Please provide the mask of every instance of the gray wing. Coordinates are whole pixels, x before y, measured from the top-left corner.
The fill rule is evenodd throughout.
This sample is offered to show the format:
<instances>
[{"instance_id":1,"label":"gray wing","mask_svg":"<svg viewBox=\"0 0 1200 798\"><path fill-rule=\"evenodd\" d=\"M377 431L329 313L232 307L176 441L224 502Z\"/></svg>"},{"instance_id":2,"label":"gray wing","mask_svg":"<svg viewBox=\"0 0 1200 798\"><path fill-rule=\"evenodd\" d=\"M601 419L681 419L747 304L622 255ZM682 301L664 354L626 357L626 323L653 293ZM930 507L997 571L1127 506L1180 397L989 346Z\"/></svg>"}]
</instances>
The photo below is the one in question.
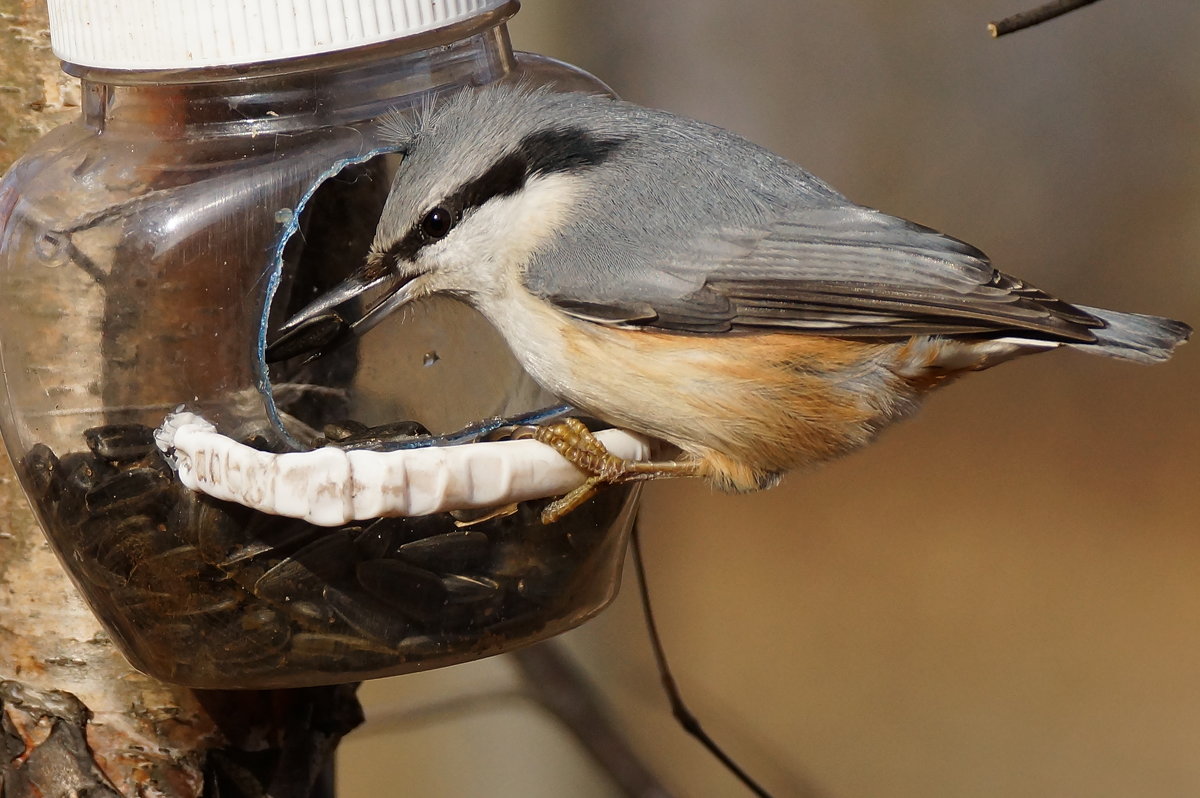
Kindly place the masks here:
<instances>
[{"instance_id":1,"label":"gray wing","mask_svg":"<svg viewBox=\"0 0 1200 798\"><path fill-rule=\"evenodd\" d=\"M655 231L648 236L610 231L597 236L573 253L553 252L526 278L530 288L569 314L600 323L692 333L780 330L851 337L981 333L1029 335L1057 340L1085 342L1096 340L1091 330L1104 324L1093 316L993 268L981 250L925 227L866 208L837 202L782 211L757 226L724 229L699 240L668 248L663 241L681 241L677 231Z\"/></svg>"}]
</instances>

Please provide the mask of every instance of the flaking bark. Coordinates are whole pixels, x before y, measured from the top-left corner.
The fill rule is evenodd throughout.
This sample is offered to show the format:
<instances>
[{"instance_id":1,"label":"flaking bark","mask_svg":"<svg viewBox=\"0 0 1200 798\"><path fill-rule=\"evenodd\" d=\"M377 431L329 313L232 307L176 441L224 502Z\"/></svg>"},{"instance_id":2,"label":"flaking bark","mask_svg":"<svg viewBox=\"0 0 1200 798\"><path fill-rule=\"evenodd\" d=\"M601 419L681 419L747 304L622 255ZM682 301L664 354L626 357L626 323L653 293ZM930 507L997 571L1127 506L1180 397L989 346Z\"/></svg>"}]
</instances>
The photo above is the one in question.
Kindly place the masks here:
<instances>
[{"instance_id":1,"label":"flaking bark","mask_svg":"<svg viewBox=\"0 0 1200 798\"><path fill-rule=\"evenodd\" d=\"M9 459L0 452L0 794L6 798L33 796L236 796L303 797L332 794L331 759L339 739L362 720L353 685L299 690L246 693L199 692L158 682L131 669L92 616L45 541L24 498ZM0 0L0 170L6 169L39 135L79 114L78 82L63 73L50 50L43 0Z\"/></svg>"}]
</instances>

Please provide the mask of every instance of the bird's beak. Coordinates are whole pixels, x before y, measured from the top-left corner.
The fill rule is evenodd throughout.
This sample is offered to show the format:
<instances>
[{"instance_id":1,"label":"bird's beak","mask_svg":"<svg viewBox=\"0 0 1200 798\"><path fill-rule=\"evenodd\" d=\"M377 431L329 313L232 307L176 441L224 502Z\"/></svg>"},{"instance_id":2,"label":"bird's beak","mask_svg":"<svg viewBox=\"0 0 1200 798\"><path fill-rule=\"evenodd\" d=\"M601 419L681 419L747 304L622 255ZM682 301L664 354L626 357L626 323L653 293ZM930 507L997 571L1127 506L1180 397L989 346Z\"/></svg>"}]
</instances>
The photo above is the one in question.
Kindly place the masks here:
<instances>
[{"instance_id":1,"label":"bird's beak","mask_svg":"<svg viewBox=\"0 0 1200 798\"><path fill-rule=\"evenodd\" d=\"M388 273L378 277L369 278L359 275L350 276L289 318L277 331L266 347L266 361L270 364L301 355L317 356L367 332L393 311L413 298L413 276Z\"/></svg>"}]
</instances>

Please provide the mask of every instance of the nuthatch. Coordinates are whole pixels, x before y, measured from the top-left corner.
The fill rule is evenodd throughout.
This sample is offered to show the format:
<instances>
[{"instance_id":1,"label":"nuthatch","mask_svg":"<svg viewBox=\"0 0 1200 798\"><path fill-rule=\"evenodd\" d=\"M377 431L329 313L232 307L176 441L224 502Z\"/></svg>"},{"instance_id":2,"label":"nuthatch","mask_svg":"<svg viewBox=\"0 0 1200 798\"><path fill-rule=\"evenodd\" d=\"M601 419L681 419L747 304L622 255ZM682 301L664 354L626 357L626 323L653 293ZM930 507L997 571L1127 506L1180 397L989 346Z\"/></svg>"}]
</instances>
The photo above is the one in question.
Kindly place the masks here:
<instances>
[{"instance_id":1,"label":"nuthatch","mask_svg":"<svg viewBox=\"0 0 1200 798\"><path fill-rule=\"evenodd\" d=\"M297 340L363 333L395 308L440 293L472 305L500 332L523 367L541 385L588 415L662 440L680 450L676 462L614 463L578 424L537 434L604 482L679 475L701 476L725 491L752 491L772 486L790 469L830 459L868 443L882 428L913 411L925 393L967 371L981 370L1020 355L1064 347L1145 363L1163 361L1191 332L1183 322L1069 304L993 268L983 251L934 230L857 205L799 167L721 128L607 98L500 86L459 93L412 123L393 118L390 128L403 155L365 264L344 282L288 320L268 352L271 360L293 355ZM360 311L357 297L383 297Z\"/></svg>"}]
</instances>

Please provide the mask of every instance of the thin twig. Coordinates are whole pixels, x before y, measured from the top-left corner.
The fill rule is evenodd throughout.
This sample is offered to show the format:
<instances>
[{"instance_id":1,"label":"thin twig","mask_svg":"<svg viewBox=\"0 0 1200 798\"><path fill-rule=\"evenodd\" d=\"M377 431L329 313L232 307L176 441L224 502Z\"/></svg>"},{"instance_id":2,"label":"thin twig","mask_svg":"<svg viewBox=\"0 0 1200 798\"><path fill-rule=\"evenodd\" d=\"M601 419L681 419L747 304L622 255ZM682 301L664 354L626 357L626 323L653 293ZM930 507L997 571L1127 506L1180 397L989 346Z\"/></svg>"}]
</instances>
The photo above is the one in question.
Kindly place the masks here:
<instances>
[{"instance_id":1,"label":"thin twig","mask_svg":"<svg viewBox=\"0 0 1200 798\"><path fill-rule=\"evenodd\" d=\"M762 787L727 754L702 727L698 720L685 704L669 667L653 615L651 606L637 525L635 521L631 536L631 545L643 611L654 655L673 714L684 730L696 739L753 793L760 798L771 798L770 794Z\"/></svg>"},{"instance_id":2,"label":"thin twig","mask_svg":"<svg viewBox=\"0 0 1200 798\"><path fill-rule=\"evenodd\" d=\"M1034 26L1098 1L1096 0L1054 0L1036 8L1009 16L997 22L990 22L987 27L990 34L993 38Z\"/></svg>"},{"instance_id":3,"label":"thin twig","mask_svg":"<svg viewBox=\"0 0 1200 798\"><path fill-rule=\"evenodd\" d=\"M569 658L560 644L552 640L512 652L511 656L522 673L533 698L562 723L588 752L600 767L611 776L623 793L630 798L671 798L671 794L635 753L625 738L613 726L584 674Z\"/></svg>"}]
</instances>

